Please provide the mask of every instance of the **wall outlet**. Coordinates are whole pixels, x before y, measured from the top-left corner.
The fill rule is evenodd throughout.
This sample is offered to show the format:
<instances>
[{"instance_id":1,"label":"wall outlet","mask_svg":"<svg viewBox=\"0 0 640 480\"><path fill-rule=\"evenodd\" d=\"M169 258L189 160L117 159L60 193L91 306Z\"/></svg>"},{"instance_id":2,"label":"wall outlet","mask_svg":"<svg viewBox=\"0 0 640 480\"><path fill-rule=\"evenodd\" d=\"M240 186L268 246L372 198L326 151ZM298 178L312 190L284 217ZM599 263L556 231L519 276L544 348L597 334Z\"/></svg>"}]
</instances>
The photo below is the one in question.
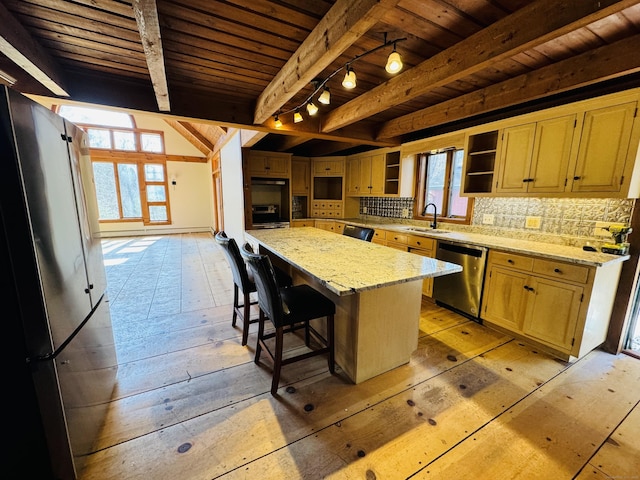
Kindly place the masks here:
<instances>
[{"instance_id":1,"label":"wall outlet","mask_svg":"<svg viewBox=\"0 0 640 480\"><path fill-rule=\"evenodd\" d=\"M409 216L409 210L408 208L404 208L403 210L402 208L402 218L408 218Z\"/></svg>"},{"instance_id":2,"label":"wall outlet","mask_svg":"<svg viewBox=\"0 0 640 480\"><path fill-rule=\"evenodd\" d=\"M494 214L483 214L482 220L482 224L489 225L493 225L494 223Z\"/></svg>"},{"instance_id":3,"label":"wall outlet","mask_svg":"<svg viewBox=\"0 0 640 480\"><path fill-rule=\"evenodd\" d=\"M541 217L539 216L526 216L525 223L525 228L534 229L540 229L541 227Z\"/></svg>"},{"instance_id":4,"label":"wall outlet","mask_svg":"<svg viewBox=\"0 0 640 480\"><path fill-rule=\"evenodd\" d=\"M594 232L594 236L599 236L604 237L611 238L611 233L603 228L607 227L623 227L627 225L623 223L609 222L596 222Z\"/></svg>"}]
</instances>

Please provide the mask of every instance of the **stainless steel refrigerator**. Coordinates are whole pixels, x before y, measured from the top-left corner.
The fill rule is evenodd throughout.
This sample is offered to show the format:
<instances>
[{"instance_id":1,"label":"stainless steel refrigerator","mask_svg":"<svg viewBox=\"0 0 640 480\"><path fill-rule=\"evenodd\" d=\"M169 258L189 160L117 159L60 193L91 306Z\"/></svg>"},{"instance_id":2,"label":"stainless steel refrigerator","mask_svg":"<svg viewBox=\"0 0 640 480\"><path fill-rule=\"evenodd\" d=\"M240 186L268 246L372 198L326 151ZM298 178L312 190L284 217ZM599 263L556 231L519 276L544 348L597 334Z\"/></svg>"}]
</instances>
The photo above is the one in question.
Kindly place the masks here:
<instances>
[{"instance_id":1,"label":"stainless steel refrigerator","mask_svg":"<svg viewBox=\"0 0 640 480\"><path fill-rule=\"evenodd\" d=\"M6 401L10 407L4 411L7 423L5 440L7 464L2 467L5 478L74 479L80 472L87 455L94 451L96 438L103 425L115 383L117 363L106 289L106 278L100 242L94 235L97 220L88 214L95 202L95 193L90 187L88 196L83 189L82 175L86 185L92 186L87 138L83 131L47 109L15 91L0 87L0 274L3 297L1 324L5 326L3 339L7 380L3 382Z\"/></svg>"}]
</instances>

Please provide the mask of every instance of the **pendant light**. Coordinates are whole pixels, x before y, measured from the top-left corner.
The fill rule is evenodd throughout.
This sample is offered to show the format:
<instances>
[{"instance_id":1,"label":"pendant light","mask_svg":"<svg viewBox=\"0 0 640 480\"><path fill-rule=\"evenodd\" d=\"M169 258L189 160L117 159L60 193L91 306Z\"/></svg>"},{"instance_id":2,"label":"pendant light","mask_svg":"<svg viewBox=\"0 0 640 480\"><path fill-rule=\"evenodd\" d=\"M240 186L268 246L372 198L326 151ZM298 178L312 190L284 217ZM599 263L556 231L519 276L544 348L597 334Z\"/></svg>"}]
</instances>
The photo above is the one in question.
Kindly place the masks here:
<instances>
[{"instance_id":1,"label":"pendant light","mask_svg":"<svg viewBox=\"0 0 640 480\"><path fill-rule=\"evenodd\" d=\"M396 50L396 46L394 42L394 48L392 52L389 56L385 69L388 73L393 74L398 73L403 67L403 65L400 54Z\"/></svg>"},{"instance_id":2,"label":"pendant light","mask_svg":"<svg viewBox=\"0 0 640 480\"><path fill-rule=\"evenodd\" d=\"M318 107L312 102L309 102L307 105L307 111L311 116L315 115L318 111Z\"/></svg>"},{"instance_id":3,"label":"pendant light","mask_svg":"<svg viewBox=\"0 0 640 480\"><path fill-rule=\"evenodd\" d=\"M323 104L325 105L329 105L330 103L330 93L329 88L325 86L323 91L321 95L318 97L318 101Z\"/></svg>"},{"instance_id":4,"label":"pendant light","mask_svg":"<svg viewBox=\"0 0 640 480\"><path fill-rule=\"evenodd\" d=\"M283 125L281 120L280 120L278 115L276 114L274 121L274 124L275 128L281 128Z\"/></svg>"},{"instance_id":5,"label":"pendant light","mask_svg":"<svg viewBox=\"0 0 640 480\"><path fill-rule=\"evenodd\" d=\"M299 123L303 121L303 119L302 115L297 108L294 114L294 123Z\"/></svg>"},{"instance_id":6,"label":"pendant light","mask_svg":"<svg viewBox=\"0 0 640 480\"><path fill-rule=\"evenodd\" d=\"M347 89L352 89L356 87L356 75L352 68L348 64L347 66L347 72L342 83L342 86Z\"/></svg>"}]
</instances>

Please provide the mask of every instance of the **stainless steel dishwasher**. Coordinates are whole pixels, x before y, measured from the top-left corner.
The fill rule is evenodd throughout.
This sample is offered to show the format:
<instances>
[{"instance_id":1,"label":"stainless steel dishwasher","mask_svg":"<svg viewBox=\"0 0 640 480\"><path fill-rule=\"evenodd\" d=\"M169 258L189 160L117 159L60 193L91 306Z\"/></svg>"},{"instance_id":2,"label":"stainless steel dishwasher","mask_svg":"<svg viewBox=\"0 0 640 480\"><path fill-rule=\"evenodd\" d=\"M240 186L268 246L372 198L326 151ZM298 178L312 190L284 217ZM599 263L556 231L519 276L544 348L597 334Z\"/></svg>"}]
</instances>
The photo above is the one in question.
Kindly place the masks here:
<instances>
[{"instance_id":1,"label":"stainless steel dishwasher","mask_svg":"<svg viewBox=\"0 0 640 480\"><path fill-rule=\"evenodd\" d=\"M487 254L487 248L443 240L439 240L437 244L436 258L440 260L461 265L464 271L458 273L446 275L434 278L433 297L436 303L453 309L477 322L481 322L479 317L480 313L482 291Z\"/></svg>"}]
</instances>

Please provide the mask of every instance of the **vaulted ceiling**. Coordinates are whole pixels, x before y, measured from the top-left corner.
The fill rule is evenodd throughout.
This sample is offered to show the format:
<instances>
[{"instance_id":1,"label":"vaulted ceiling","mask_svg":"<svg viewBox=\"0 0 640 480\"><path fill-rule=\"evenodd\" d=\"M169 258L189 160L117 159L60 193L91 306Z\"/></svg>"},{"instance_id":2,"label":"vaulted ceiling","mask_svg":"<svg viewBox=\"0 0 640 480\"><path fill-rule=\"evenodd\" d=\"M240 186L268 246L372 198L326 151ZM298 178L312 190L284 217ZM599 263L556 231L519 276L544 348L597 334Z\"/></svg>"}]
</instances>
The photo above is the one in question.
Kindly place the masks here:
<instances>
[{"instance_id":1,"label":"vaulted ceiling","mask_svg":"<svg viewBox=\"0 0 640 480\"><path fill-rule=\"evenodd\" d=\"M218 132L207 140L213 148L232 128L256 131L250 144L257 148L311 156L346 153L374 147L388 146L489 119L640 85L640 0L133 0L0 0L0 80L21 92L162 114L189 135L198 138L198 129L187 125L201 123ZM394 45L405 67L393 76L383 68ZM330 106L317 103L316 87L326 79L332 96ZM340 86L348 63L357 75L357 86L349 91ZM316 116L309 116L304 106L309 98L320 108ZM305 121L293 123L293 111L300 106ZM275 114L284 124L276 129Z\"/></svg>"}]
</instances>

